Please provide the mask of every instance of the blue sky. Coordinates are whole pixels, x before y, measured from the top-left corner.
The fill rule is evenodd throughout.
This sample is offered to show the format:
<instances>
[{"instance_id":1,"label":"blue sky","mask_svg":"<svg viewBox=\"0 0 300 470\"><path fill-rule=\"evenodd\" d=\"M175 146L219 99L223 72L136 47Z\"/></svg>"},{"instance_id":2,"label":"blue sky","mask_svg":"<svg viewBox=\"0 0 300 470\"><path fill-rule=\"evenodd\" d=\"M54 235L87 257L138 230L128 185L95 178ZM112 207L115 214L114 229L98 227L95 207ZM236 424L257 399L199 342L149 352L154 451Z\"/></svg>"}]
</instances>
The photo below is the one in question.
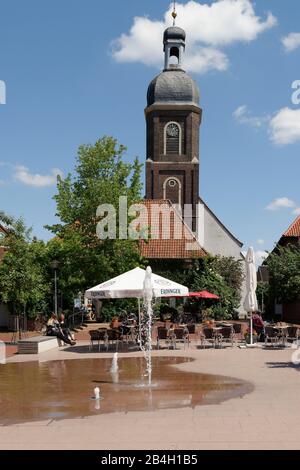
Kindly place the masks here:
<instances>
[{"instance_id":1,"label":"blue sky","mask_svg":"<svg viewBox=\"0 0 300 470\"><path fill-rule=\"evenodd\" d=\"M170 5L169 1L136 0L101 2L97 0L53 0L49 1L29 0L0 0L0 79L6 83L6 105L0 104L0 208L15 216L23 215L38 237L50 238L43 225L54 222L55 206L51 198L55 192L54 174L58 169L65 174L73 169L77 148L82 143L91 143L105 134L114 136L128 147L128 161L137 155L145 161L145 133L144 110L148 83L162 68L163 56L160 32L163 27L164 17ZM248 0L223 0L207 2L179 2L177 24L187 28L187 63L189 71L199 84L203 111L200 141L201 149L201 196L218 216L246 246L253 245L256 250L271 249L274 243L295 217L300 206L299 171L300 132L299 128L300 106L291 102L292 83L300 78L299 62L300 58L300 3L295 0L261 0L255 3ZM192 24L191 7L199 16L195 28ZM234 8L228 22L225 18L230 8ZM145 15L149 28L142 28ZM199 10L199 3L207 5ZM134 17L138 18L133 29Z\"/></svg>"}]
</instances>

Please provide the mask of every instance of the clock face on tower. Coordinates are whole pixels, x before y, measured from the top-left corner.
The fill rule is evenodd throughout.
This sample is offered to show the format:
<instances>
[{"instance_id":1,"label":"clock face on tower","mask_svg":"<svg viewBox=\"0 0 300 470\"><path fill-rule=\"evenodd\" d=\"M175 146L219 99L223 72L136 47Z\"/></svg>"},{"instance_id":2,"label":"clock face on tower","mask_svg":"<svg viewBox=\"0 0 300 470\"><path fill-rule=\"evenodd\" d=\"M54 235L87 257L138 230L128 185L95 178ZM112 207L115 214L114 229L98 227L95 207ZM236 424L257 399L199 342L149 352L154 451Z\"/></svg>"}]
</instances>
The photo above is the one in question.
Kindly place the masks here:
<instances>
[{"instance_id":1,"label":"clock face on tower","mask_svg":"<svg viewBox=\"0 0 300 470\"><path fill-rule=\"evenodd\" d=\"M179 128L177 124L175 123L170 123L167 127L166 133L167 131L167 136L170 137L177 138L179 135Z\"/></svg>"}]
</instances>

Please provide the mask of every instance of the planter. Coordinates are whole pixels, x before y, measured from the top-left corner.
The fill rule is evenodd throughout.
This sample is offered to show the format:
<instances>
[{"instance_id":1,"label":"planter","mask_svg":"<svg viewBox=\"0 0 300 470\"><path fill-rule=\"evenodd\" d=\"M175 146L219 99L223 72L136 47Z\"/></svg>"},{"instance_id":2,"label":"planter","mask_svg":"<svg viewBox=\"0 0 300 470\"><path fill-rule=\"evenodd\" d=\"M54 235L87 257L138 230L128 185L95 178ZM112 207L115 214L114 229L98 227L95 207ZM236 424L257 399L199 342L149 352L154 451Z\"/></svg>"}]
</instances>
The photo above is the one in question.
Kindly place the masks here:
<instances>
[{"instance_id":1,"label":"planter","mask_svg":"<svg viewBox=\"0 0 300 470\"><path fill-rule=\"evenodd\" d=\"M120 325L119 320L117 317L113 317L115 318L112 318L112 320L110 324L110 327L113 329L117 329L119 326Z\"/></svg>"}]
</instances>

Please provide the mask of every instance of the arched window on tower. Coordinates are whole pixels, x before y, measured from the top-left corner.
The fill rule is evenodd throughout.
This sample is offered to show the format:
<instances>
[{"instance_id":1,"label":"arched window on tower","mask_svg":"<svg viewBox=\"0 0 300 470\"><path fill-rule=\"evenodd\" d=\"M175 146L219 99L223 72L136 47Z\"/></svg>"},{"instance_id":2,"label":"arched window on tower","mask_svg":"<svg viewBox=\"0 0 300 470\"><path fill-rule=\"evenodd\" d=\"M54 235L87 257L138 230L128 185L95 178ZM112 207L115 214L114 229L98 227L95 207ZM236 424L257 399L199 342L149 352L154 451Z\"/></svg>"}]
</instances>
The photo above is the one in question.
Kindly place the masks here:
<instances>
[{"instance_id":1,"label":"arched window on tower","mask_svg":"<svg viewBox=\"0 0 300 470\"><path fill-rule=\"evenodd\" d=\"M165 155L169 154L180 155L181 153L181 143L182 139L181 132L181 128L179 124L175 122L170 122L166 124L164 131L164 153Z\"/></svg>"},{"instance_id":2,"label":"arched window on tower","mask_svg":"<svg viewBox=\"0 0 300 470\"><path fill-rule=\"evenodd\" d=\"M170 51L169 60L169 64L172 65L178 66L179 64L180 56L179 52L179 48L177 47L171 47Z\"/></svg>"},{"instance_id":3,"label":"arched window on tower","mask_svg":"<svg viewBox=\"0 0 300 470\"><path fill-rule=\"evenodd\" d=\"M167 199L171 201L173 203L171 204L181 205L182 193L182 187L181 183L179 179L175 177L169 177L164 181L163 188L163 199Z\"/></svg>"}]
</instances>

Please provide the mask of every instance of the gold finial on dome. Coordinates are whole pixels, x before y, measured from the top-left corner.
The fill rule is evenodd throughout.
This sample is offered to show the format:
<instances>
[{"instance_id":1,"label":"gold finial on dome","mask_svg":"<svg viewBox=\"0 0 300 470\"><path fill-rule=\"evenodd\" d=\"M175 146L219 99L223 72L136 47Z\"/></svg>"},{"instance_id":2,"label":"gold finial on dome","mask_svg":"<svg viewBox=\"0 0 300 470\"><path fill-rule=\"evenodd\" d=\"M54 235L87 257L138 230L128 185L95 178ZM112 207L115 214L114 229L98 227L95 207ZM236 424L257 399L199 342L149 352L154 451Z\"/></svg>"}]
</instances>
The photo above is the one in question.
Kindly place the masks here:
<instances>
[{"instance_id":1,"label":"gold finial on dome","mask_svg":"<svg viewBox=\"0 0 300 470\"><path fill-rule=\"evenodd\" d=\"M174 5L172 14L173 20L173 26L175 26L176 18L177 18L176 5L176 1L174 1Z\"/></svg>"}]
</instances>

